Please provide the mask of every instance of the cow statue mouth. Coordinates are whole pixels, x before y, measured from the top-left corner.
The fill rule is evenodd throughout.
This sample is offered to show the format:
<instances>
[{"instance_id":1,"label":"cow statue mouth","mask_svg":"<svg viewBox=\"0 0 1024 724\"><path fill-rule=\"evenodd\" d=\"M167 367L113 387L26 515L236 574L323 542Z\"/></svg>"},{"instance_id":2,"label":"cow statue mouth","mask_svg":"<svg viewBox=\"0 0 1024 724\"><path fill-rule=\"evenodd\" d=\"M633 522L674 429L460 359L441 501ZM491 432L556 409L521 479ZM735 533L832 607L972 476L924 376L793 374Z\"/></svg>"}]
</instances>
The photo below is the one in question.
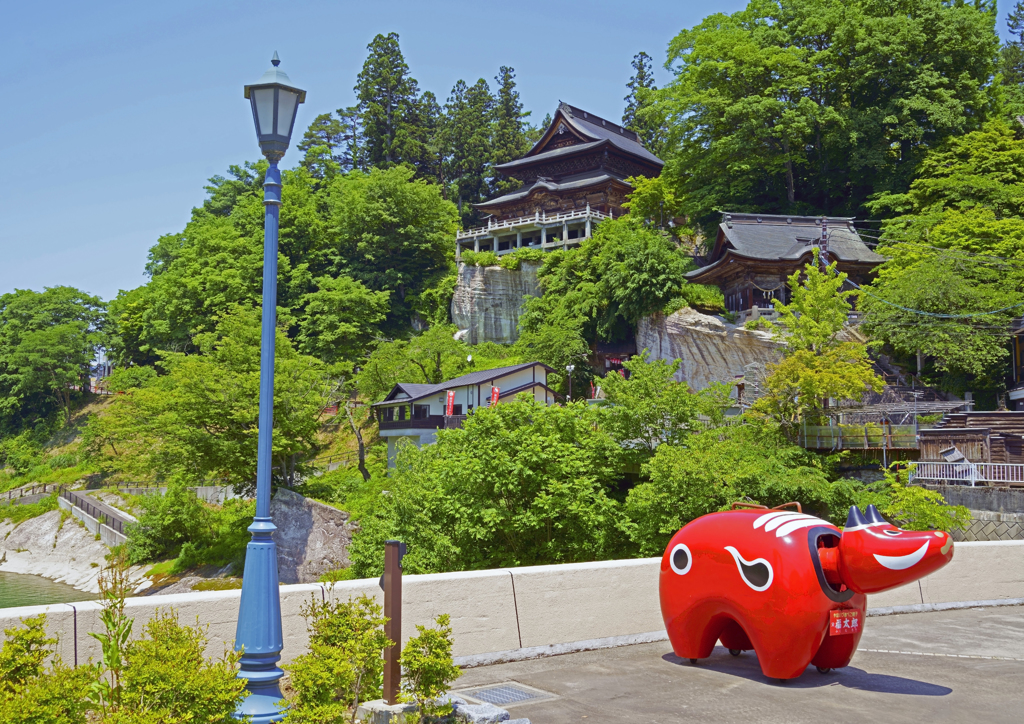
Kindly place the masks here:
<instances>
[{"instance_id":1,"label":"cow statue mouth","mask_svg":"<svg viewBox=\"0 0 1024 724\"><path fill-rule=\"evenodd\" d=\"M925 541L921 547L911 553L900 556L886 556L877 554L873 554L874 559L883 567L890 570L899 571L908 569L920 562L924 557L927 552L929 541Z\"/></svg>"}]
</instances>

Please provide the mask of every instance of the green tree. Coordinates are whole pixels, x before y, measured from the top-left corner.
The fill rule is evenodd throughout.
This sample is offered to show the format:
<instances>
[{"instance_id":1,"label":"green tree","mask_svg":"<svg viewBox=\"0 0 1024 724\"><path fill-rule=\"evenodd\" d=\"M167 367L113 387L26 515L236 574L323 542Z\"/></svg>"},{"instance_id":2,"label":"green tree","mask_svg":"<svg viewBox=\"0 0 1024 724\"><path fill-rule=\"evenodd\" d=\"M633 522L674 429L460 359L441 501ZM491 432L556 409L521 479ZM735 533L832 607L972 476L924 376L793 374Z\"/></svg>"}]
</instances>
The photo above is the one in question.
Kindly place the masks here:
<instances>
[{"instance_id":1,"label":"green tree","mask_svg":"<svg viewBox=\"0 0 1024 724\"><path fill-rule=\"evenodd\" d=\"M300 163L315 177L324 178L324 162L334 163L337 170L341 170L343 143L343 139L346 129L342 122L331 113L319 114L306 130L301 141L297 145L297 150L305 155Z\"/></svg>"},{"instance_id":2,"label":"green tree","mask_svg":"<svg viewBox=\"0 0 1024 724\"><path fill-rule=\"evenodd\" d=\"M848 508L867 493L862 486L852 481L832 481L822 458L789 443L776 425L747 422L698 433L688 438L685 446L661 445L643 469L649 479L629 491L625 507L633 524L630 535L640 548L639 555L660 555L673 534L690 521L705 514L725 509L735 500L751 500L771 507L795 500L803 504L805 512L812 512L841 525L845 520Z\"/></svg>"},{"instance_id":3,"label":"green tree","mask_svg":"<svg viewBox=\"0 0 1024 724\"><path fill-rule=\"evenodd\" d=\"M722 210L857 215L874 193L906 191L924 154L947 139L978 128L994 109L990 87L998 51L993 3L902 0L894 4L863 0L759 0L732 14L715 13L671 40L666 64L675 78L656 94L655 106L668 122L667 172L686 201L686 215L711 235Z\"/></svg>"},{"instance_id":4,"label":"green tree","mask_svg":"<svg viewBox=\"0 0 1024 724\"><path fill-rule=\"evenodd\" d=\"M464 224L468 225L479 216L469 204L483 201L488 189L487 178L492 175L491 164L493 150L491 142L494 113L494 101L487 83L482 77L471 87L461 80L456 83L444 107L444 115L440 130L440 144L447 169L443 177L451 180L453 196L456 200Z\"/></svg>"},{"instance_id":5,"label":"green tree","mask_svg":"<svg viewBox=\"0 0 1024 724\"><path fill-rule=\"evenodd\" d=\"M1017 1L1007 16L1007 27L1011 34L1011 38L1000 49L999 68L1006 93L1005 104L1008 118L1013 119L1024 112L1024 2Z\"/></svg>"},{"instance_id":6,"label":"green tree","mask_svg":"<svg viewBox=\"0 0 1024 724\"><path fill-rule=\"evenodd\" d=\"M452 325L435 325L424 332L409 339L379 340L361 368L357 381L358 390L368 399L375 402L380 400L399 382L434 384L456 377L464 373L469 365L470 348L463 342L453 338L457 329Z\"/></svg>"},{"instance_id":7,"label":"green tree","mask_svg":"<svg viewBox=\"0 0 1024 724\"><path fill-rule=\"evenodd\" d=\"M258 411L260 323L257 310L235 307L218 320L215 331L195 337L200 354L162 353L160 365L166 373L125 395L116 397L107 414L97 419L92 437L94 449L107 456L106 465L134 473L165 477L177 476L195 483L215 476L250 492L255 480ZM297 353L288 337L278 330L275 364L273 467L275 478L288 481L317 445L319 418L334 386L320 361Z\"/></svg>"},{"instance_id":8,"label":"green tree","mask_svg":"<svg viewBox=\"0 0 1024 724\"><path fill-rule=\"evenodd\" d=\"M392 292L391 308L386 327L393 332L408 329L412 314L411 297L423 292L440 271L446 272L454 253L454 238L459 218L454 205L443 199L437 186L413 178L413 171L405 166L386 170L375 169L368 174L352 173L338 179L331 189L331 232L337 242L330 252L334 260L330 272L335 276L346 273L375 292Z\"/></svg>"},{"instance_id":9,"label":"green tree","mask_svg":"<svg viewBox=\"0 0 1024 724\"><path fill-rule=\"evenodd\" d=\"M369 54L358 76L355 91L362 120L367 162L370 166L387 167L405 162L413 163L420 155L417 145L418 130L415 125L419 95L418 83L412 77L399 45L399 35L393 32L386 35L377 34L367 47Z\"/></svg>"},{"instance_id":10,"label":"green tree","mask_svg":"<svg viewBox=\"0 0 1024 724\"><path fill-rule=\"evenodd\" d=\"M45 289L41 292L18 290L0 296L0 429L14 429L26 422L38 422L56 410L63 411L66 420L70 419L72 399L79 393L72 389L88 383L89 368L96 351L106 340L105 309L100 299L70 287L60 286Z\"/></svg>"},{"instance_id":11,"label":"green tree","mask_svg":"<svg viewBox=\"0 0 1024 724\"><path fill-rule=\"evenodd\" d=\"M772 325L777 341L784 343L784 357L780 362L769 365L765 383L766 394L755 403L754 410L766 414L786 426L791 426L809 416L819 415L830 400L859 400L870 391L880 392L885 385L872 369L865 345L852 341L843 341L840 336L852 307L848 299L857 295L854 290L842 291L848 275L838 272L834 261L823 272L818 265L818 254L815 250L813 261L791 275L788 281L791 297L790 304L774 303L780 318Z\"/></svg>"},{"instance_id":12,"label":"green tree","mask_svg":"<svg viewBox=\"0 0 1024 724\"><path fill-rule=\"evenodd\" d=\"M628 378L611 373L601 382L608 410L606 426L610 434L642 462L663 444L680 445L691 435L705 426L699 419L702 415L712 424L720 423L730 403L726 384L716 385L697 392L692 391L685 382L675 380L681 361L647 360L645 349L643 353L623 363L629 374Z\"/></svg>"},{"instance_id":13,"label":"green tree","mask_svg":"<svg viewBox=\"0 0 1024 724\"><path fill-rule=\"evenodd\" d=\"M935 383L960 393L964 374L973 377L975 386L1000 389L1008 353L1006 346L1010 320L1021 313L1019 308L1003 309L1024 302L1024 143L1002 121L992 121L977 131L953 139L928 153L920 167L919 175L905 194L882 194L874 204L875 212L893 216L882 228L879 250L889 258L861 299L866 331L903 355L921 354L934 359Z\"/></svg>"},{"instance_id":14,"label":"green tree","mask_svg":"<svg viewBox=\"0 0 1024 724\"><path fill-rule=\"evenodd\" d=\"M645 51L635 55L631 64L635 73L626 84L629 92L624 99L626 103L622 118L622 123L624 127L638 134L643 144L655 154L659 153L664 142L664 120L653 106L654 93L657 89L653 75L652 59Z\"/></svg>"},{"instance_id":15,"label":"green tree","mask_svg":"<svg viewBox=\"0 0 1024 724\"><path fill-rule=\"evenodd\" d=\"M383 670L383 650L391 643L384 633L383 627L387 620L383 615L381 606L370 597L362 596L346 601L317 601L314 596L302 609L310 636L309 652L299 656L287 666L296 694L286 720L298 724L327 724L354 722L359 704L380 696Z\"/></svg>"},{"instance_id":16,"label":"green tree","mask_svg":"<svg viewBox=\"0 0 1024 724\"><path fill-rule=\"evenodd\" d=\"M358 282L345 276L335 278L323 277L315 281L317 289L302 298L303 315L298 322L299 331L296 340L299 351L328 363L343 361L352 362L360 357L389 310L389 292L373 292Z\"/></svg>"},{"instance_id":17,"label":"green tree","mask_svg":"<svg viewBox=\"0 0 1024 724\"><path fill-rule=\"evenodd\" d=\"M436 701L450 689L451 684L461 676L461 669L454 665L452 656L453 638L449 614L440 614L435 620L435 627L416 625L418 634L407 642L401 653L404 688L416 704L421 724L427 724L452 714L453 708L451 703L440 704Z\"/></svg>"},{"instance_id":18,"label":"green tree","mask_svg":"<svg viewBox=\"0 0 1024 724\"><path fill-rule=\"evenodd\" d=\"M363 529L353 542L351 555L357 576L379 575L384 541L395 537L409 543L409 552L402 563L407 573L462 570L604 559L629 553L624 543L624 520L619 504L609 495L619 476L621 448L599 425L604 413L579 402L566 406L546 406L522 395L515 400L475 410L460 430L439 431L436 444L419 448L404 445L388 482L388 495L381 498L381 506L360 521Z\"/></svg>"},{"instance_id":19,"label":"green tree","mask_svg":"<svg viewBox=\"0 0 1024 724\"><path fill-rule=\"evenodd\" d=\"M526 134L526 125L530 112L524 110L516 85L514 68L507 66L501 66L495 78L497 92L494 101L494 126L490 144L491 152L491 163L496 166L522 157L529 149L531 144ZM495 196L516 190L521 183L514 179L501 177L497 174L492 174L489 190L489 195Z\"/></svg>"}]
</instances>

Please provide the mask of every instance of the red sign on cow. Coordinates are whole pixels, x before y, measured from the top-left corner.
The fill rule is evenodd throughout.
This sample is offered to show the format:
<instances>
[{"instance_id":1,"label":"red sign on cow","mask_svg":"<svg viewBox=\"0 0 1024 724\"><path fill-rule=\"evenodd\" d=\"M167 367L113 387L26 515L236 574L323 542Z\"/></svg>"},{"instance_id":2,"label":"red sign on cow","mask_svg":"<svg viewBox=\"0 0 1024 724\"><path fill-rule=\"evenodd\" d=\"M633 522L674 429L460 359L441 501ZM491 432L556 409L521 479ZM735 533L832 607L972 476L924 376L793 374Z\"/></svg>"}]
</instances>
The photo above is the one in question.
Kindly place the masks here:
<instances>
[{"instance_id":1,"label":"red sign on cow","mask_svg":"<svg viewBox=\"0 0 1024 724\"><path fill-rule=\"evenodd\" d=\"M454 412L454 399L455 395L454 391L448 391L447 393L446 416L452 416Z\"/></svg>"},{"instance_id":2,"label":"red sign on cow","mask_svg":"<svg viewBox=\"0 0 1024 724\"><path fill-rule=\"evenodd\" d=\"M859 612L856 610L832 610L830 613L829 636L852 634L860 631L860 623Z\"/></svg>"}]
</instances>

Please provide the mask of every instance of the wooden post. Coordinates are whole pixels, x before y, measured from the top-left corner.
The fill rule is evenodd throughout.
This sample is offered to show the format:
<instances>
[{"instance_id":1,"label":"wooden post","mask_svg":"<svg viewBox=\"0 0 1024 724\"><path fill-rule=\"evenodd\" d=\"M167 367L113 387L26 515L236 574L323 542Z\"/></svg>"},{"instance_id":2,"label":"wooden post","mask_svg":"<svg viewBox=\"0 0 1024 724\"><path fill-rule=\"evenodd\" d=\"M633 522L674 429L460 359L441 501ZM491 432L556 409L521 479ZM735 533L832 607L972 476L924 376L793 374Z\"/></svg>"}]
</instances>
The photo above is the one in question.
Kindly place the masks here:
<instances>
[{"instance_id":1,"label":"wooden post","mask_svg":"<svg viewBox=\"0 0 1024 724\"><path fill-rule=\"evenodd\" d=\"M400 661L401 643L402 574L401 565L401 556L405 545L396 540L387 540L385 546L385 570L383 578L384 598L384 614L388 620L385 626L385 636L395 643L384 650L385 661L383 687L383 696L385 703L392 705L397 704L400 689L401 673Z\"/></svg>"}]
</instances>

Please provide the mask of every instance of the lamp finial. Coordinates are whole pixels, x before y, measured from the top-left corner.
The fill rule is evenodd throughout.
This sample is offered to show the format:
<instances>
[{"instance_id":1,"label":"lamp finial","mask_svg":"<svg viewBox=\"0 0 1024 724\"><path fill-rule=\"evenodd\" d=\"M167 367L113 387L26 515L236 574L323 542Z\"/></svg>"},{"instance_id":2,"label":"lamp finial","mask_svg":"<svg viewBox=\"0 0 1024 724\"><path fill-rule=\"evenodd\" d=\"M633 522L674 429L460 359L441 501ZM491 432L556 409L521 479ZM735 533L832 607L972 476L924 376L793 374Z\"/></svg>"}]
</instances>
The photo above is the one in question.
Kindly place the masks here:
<instances>
[{"instance_id":1,"label":"lamp finial","mask_svg":"<svg viewBox=\"0 0 1024 724\"><path fill-rule=\"evenodd\" d=\"M273 55L272 61L271 61L273 66L275 67L279 66L281 61L280 60L277 52L275 51Z\"/></svg>"}]
</instances>

